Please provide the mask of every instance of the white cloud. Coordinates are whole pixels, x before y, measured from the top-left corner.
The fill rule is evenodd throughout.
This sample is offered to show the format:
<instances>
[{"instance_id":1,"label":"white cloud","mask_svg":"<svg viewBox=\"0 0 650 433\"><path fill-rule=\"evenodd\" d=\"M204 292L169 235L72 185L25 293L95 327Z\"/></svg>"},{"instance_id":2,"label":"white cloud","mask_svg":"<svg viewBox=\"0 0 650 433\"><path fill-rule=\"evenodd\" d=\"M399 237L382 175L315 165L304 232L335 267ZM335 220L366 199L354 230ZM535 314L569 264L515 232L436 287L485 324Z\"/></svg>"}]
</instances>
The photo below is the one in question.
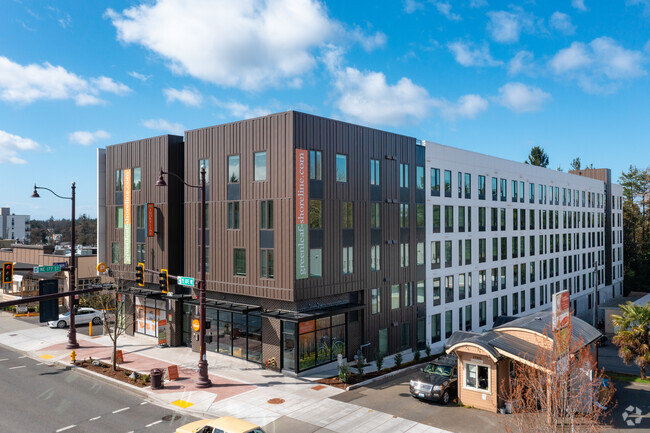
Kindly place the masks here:
<instances>
[{"instance_id":1,"label":"white cloud","mask_svg":"<svg viewBox=\"0 0 650 433\"><path fill-rule=\"evenodd\" d=\"M575 8L581 11L586 11L587 9L584 3L584 0L571 0L571 5Z\"/></svg>"},{"instance_id":2,"label":"white cloud","mask_svg":"<svg viewBox=\"0 0 650 433\"><path fill-rule=\"evenodd\" d=\"M152 76L148 75L140 74L140 73L133 71L129 72L128 71L128 75L141 81L146 81Z\"/></svg>"},{"instance_id":3,"label":"white cloud","mask_svg":"<svg viewBox=\"0 0 650 433\"><path fill-rule=\"evenodd\" d=\"M472 8L478 8L483 7L487 5L487 0L470 0L470 2L469 6Z\"/></svg>"},{"instance_id":4,"label":"white cloud","mask_svg":"<svg viewBox=\"0 0 650 433\"><path fill-rule=\"evenodd\" d=\"M179 135L183 135L185 128L183 124L170 122L165 119L151 119L149 120L145 120L143 123L144 126L150 129L161 131L170 134Z\"/></svg>"},{"instance_id":5,"label":"white cloud","mask_svg":"<svg viewBox=\"0 0 650 433\"><path fill-rule=\"evenodd\" d=\"M171 88L164 89L163 92L166 98L167 102L171 102L178 101L188 106L199 107L203 101L203 96L195 89L186 87L182 90Z\"/></svg>"},{"instance_id":6,"label":"white cloud","mask_svg":"<svg viewBox=\"0 0 650 433\"><path fill-rule=\"evenodd\" d=\"M650 0L626 0L626 5L629 6L639 6L643 8L642 14L646 16L650 15Z\"/></svg>"},{"instance_id":7,"label":"white cloud","mask_svg":"<svg viewBox=\"0 0 650 433\"><path fill-rule=\"evenodd\" d=\"M451 43L447 46L454 56L456 61L460 64L467 67L472 66L497 66L502 64L502 62L492 58L489 52L489 48L487 44L483 44L482 46L478 47L472 44L459 41Z\"/></svg>"},{"instance_id":8,"label":"white cloud","mask_svg":"<svg viewBox=\"0 0 650 433\"><path fill-rule=\"evenodd\" d=\"M537 87L529 86L519 82L512 82L506 84L499 89L499 96L494 98L497 103L509 109L514 112L522 112L537 111L541 109L544 103L552 99L550 94L543 91Z\"/></svg>"},{"instance_id":9,"label":"white cloud","mask_svg":"<svg viewBox=\"0 0 650 433\"><path fill-rule=\"evenodd\" d=\"M424 9L424 5L420 2L415 0L403 0L404 11L409 14L410 14L418 10Z\"/></svg>"},{"instance_id":10,"label":"white cloud","mask_svg":"<svg viewBox=\"0 0 650 433\"><path fill-rule=\"evenodd\" d=\"M86 146L94 143L99 140L104 139L110 138L111 136L109 133L103 130L98 130L94 132L88 131L76 131L68 135L68 137L70 142Z\"/></svg>"},{"instance_id":11,"label":"white cloud","mask_svg":"<svg viewBox=\"0 0 650 433\"><path fill-rule=\"evenodd\" d=\"M385 34L379 31L378 31L371 35L368 35L359 28L356 28L348 32L348 37L352 40L357 42L368 52L372 51L377 48L385 45L387 39Z\"/></svg>"},{"instance_id":12,"label":"white cloud","mask_svg":"<svg viewBox=\"0 0 650 433\"><path fill-rule=\"evenodd\" d=\"M565 35L571 35L575 33L576 27L571 23L571 19L569 15L556 11L551 17L549 22L550 26L561 33Z\"/></svg>"},{"instance_id":13,"label":"white cloud","mask_svg":"<svg viewBox=\"0 0 650 433\"><path fill-rule=\"evenodd\" d=\"M44 148L32 139L25 138L0 130L0 164L4 163L17 164L24 164L27 162L18 156L18 152L29 151L36 151L41 150Z\"/></svg>"},{"instance_id":14,"label":"white cloud","mask_svg":"<svg viewBox=\"0 0 650 433\"><path fill-rule=\"evenodd\" d=\"M330 37L342 37L342 26L328 17L326 8L317 0L252 0L233 2L215 2L211 0L156 0L126 9L119 13L108 8L106 15L117 29L117 39L123 42L139 44L168 60L170 68L177 73L190 75L219 85L253 90L289 83L296 83L294 79L312 70L316 64L312 51L323 44ZM377 42L377 35L369 37L371 41Z\"/></svg>"},{"instance_id":15,"label":"white cloud","mask_svg":"<svg viewBox=\"0 0 650 433\"><path fill-rule=\"evenodd\" d=\"M567 79L574 79L582 89L590 93L611 93L617 90L623 80L635 78L647 74L643 66L647 60L642 51L629 50L622 47L609 37L602 37L593 40L588 44L574 42L567 48L560 50L549 62L550 71L560 77Z\"/></svg>"},{"instance_id":16,"label":"white cloud","mask_svg":"<svg viewBox=\"0 0 650 433\"><path fill-rule=\"evenodd\" d=\"M454 21L458 21L462 19L460 15L451 12L452 5L450 3L438 2L435 4L439 13L446 17L449 20Z\"/></svg>"},{"instance_id":17,"label":"white cloud","mask_svg":"<svg viewBox=\"0 0 650 433\"><path fill-rule=\"evenodd\" d=\"M267 115L271 113L271 111L267 109L260 107L254 107L252 108L247 105L234 101L228 101L228 102L217 100L215 98L214 102L220 107L228 110L231 115L237 118L248 119Z\"/></svg>"},{"instance_id":18,"label":"white cloud","mask_svg":"<svg viewBox=\"0 0 650 433\"><path fill-rule=\"evenodd\" d=\"M537 66L534 61L534 55L528 51L522 50L517 53L508 63L508 75L513 76L522 73L531 76L535 76L537 72Z\"/></svg>"},{"instance_id":19,"label":"white cloud","mask_svg":"<svg viewBox=\"0 0 650 433\"><path fill-rule=\"evenodd\" d=\"M537 19L533 14L526 13L521 7L511 6L512 11L494 11L486 13L490 19L487 25L487 29L494 41L501 43L513 43L518 41L521 33L524 32L530 34L544 31L542 21Z\"/></svg>"},{"instance_id":20,"label":"white cloud","mask_svg":"<svg viewBox=\"0 0 650 433\"><path fill-rule=\"evenodd\" d=\"M440 109L441 116L449 120L454 120L457 118L475 118L480 113L488 109L488 101L480 96L472 94L468 94L460 97L456 103L449 102L443 99L441 100L434 101L434 105Z\"/></svg>"},{"instance_id":21,"label":"white cloud","mask_svg":"<svg viewBox=\"0 0 650 433\"><path fill-rule=\"evenodd\" d=\"M106 92L121 95L130 92L130 88L123 84L103 76L95 78L85 79L71 72L60 66L54 66L48 63L42 65L32 64L24 66L14 62L0 55L0 99L7 101L28 104L41 99L51 100L62 99L73 99L79 105L95 105L103 102L99 96L100 92Z\"/></svg>"}]
</instances>

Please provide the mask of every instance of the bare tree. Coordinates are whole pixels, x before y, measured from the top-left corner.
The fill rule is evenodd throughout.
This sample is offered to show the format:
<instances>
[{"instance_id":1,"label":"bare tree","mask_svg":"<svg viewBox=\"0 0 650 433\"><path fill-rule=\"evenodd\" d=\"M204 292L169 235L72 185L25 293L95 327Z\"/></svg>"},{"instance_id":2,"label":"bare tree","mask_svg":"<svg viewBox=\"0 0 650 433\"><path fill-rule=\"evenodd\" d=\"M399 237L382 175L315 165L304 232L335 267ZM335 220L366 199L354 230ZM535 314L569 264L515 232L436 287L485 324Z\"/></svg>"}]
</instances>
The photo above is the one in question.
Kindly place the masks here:
<instances>
[{"instance_id":1,"label":"bare tree","mask_svg":"<svg viewBox=\"0 0 650 433\"><path fill-rule=\"evenodd\" d=\"M604 431L603 419L611 409L614 390L612 386L603 386L603 371L597 369L596 352L585 346L580 338L572 339L570 325L554 335L554 346L551 350L540 348L535 358L529 362L513 362L510 381L502 380L500 393L505 401L511 404L513 414L503 418L505 431L519 433L540 432L544 433L557 432L588 433ZM550 329L544 334L551 335Z\"/></svg>"}]
</instances>

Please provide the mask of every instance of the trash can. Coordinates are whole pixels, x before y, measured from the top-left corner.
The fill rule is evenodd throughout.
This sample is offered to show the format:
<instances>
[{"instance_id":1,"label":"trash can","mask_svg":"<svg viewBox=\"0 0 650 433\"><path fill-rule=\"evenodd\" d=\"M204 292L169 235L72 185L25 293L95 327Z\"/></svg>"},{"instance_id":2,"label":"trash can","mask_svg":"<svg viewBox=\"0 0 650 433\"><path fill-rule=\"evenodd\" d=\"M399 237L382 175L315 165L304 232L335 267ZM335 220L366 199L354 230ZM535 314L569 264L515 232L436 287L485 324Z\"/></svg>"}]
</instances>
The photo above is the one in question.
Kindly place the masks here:
<instances>
[{"instance_id":1,"label":"trash can","mask_svg":"<svg viewBox=\"0 0 650 433\"><path fill-rule=\"evenodd\" d=\"M157 368L153 368L150 373L151 383L151 388L154 389L162 389L164 388L163 377L164 373L162 369Z\"/></svg>"}]
</instances>

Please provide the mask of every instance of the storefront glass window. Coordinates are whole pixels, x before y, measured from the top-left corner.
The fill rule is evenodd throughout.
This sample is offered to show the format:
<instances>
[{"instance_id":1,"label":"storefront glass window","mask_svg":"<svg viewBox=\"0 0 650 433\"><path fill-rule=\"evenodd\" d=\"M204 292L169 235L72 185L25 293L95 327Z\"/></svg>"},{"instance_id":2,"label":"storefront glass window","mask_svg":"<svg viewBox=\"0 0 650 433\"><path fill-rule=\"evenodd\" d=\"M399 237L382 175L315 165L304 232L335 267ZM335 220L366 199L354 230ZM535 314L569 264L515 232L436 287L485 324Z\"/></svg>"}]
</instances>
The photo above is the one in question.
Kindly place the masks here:
<instances>
[{"instance_id":1,"label":"storefront glass window","mask_svg":"<svg viewBox=\"0 0 650 433\"><path fill-rule=\"evenodd\" d=\"M233 349L233 356L241 358L247 358L247 349L246 338L247 332L246 315L239 313L233 313L232 339Z\"/></svg>"},{"instance_id":2,"label":"storefront glass window","mask_svg":"<svg viewBox=\"0 0 650 433\"><path fill-rule=\"evenodd\" d=\"M232 313L224 311L219 311L218 332L218 339L219 345L218 347L219 353L227 354L228 355L232 355L232 345L231 347L232 339Z\"/></svg>"},{"instance_id":3,"label":"storefront glass window","mask_svg":"<svg viewBox=\"0 0 650 433\"><path fill-rule=\"evenodd\" d=\"M262 363L262 352L261 317L258 312L256 313L249 313L248 318L248 360L259 363Z\"/></svg>"},{"instance_id":4,"label":"storefront glass window","mask_svg":"<svg viewBox=\"0 0 650 433\"><path fill-rule=\"evenodd\" d=\"M283 333L282 334L283 339L282 344L282 368L289 370L295 370L295 342L296 324L292 322L288 322L284 321L286 322L282 322Z\"/></svg>"},{"instance_id":5,"label":"storefront glass window","mask_svg":"<svg viewBox=\"0 0 650 433\"><path fill-rule=\"evenodd\" d=\"M153 299L148 299L141 297L135 297L135 315L136 319L135 328L135 332L151 336L158 337L158 322L161 320L166 320L166 301L157 301Z\"/></svg>"},{"instance_id":6,"label":"storefront glass window","mask_svg":"<svg viewBox=\"0 0 650 433\"><path fill-rule=\"evenodd\" d=\"M299 370L303 370L314 366L316 359L316 345L315 324L315 320L299 323L299 341L300 345L299 350Z\"/></svg>"}]
</instances>

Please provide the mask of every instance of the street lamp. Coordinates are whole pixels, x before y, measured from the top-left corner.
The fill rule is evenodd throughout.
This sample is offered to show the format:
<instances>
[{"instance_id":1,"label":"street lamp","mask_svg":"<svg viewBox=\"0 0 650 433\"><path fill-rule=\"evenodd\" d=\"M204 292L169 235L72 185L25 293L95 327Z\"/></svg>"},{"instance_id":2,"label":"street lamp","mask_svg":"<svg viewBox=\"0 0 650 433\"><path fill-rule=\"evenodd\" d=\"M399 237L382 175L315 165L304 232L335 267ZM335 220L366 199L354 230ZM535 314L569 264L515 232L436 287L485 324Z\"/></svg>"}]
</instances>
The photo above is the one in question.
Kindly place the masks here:
<instances>
[{"instance_id":1,"label":"street lamp","mask_svg":"<svg viewBox=\"0 0 650 433\"><path fill-rule=\"evenodd\" d=\"M70 326L68 334L68 342L65 349L75 349L79 347L76 337L74 302L74 292L76 289L75 279L76 261L76 246L75 223L75 193L76 185L73 181L71 186L72 192L71 197L60 196L50 189L45 187L39 187L34 184L34 191L30 198L41 198L37 191L38 189L47 190L59 198L64 199L71 200L72 208L71 231L71 262L68 266L69 271L70 285L69 306L70 304Z\"/></svg>"},{"instance_id":2,"label":"street lamp","mask_svg":"<svg viewBox=\"0 0 650 433\"><path fill-rule=\"evenodd\" d=\"M199 331L200 359L198 363L199 376L196 384L198 388L206 388L211 386L212 384L208 376L208 364L206 354L205 329L206 317L205 305L206 303L206 214L205 210L206 200L206 182L205 178L206 174L205 166L201 165L201 185L192 185L187 183L177 174L160 170L159 178L156 183L156 186L167 186L163 177L164 173L175 177L185 185L191 188L198 188L201 192L201 272L199 286L199 315L200 327Z\"/></svg>"}]
</instances>

